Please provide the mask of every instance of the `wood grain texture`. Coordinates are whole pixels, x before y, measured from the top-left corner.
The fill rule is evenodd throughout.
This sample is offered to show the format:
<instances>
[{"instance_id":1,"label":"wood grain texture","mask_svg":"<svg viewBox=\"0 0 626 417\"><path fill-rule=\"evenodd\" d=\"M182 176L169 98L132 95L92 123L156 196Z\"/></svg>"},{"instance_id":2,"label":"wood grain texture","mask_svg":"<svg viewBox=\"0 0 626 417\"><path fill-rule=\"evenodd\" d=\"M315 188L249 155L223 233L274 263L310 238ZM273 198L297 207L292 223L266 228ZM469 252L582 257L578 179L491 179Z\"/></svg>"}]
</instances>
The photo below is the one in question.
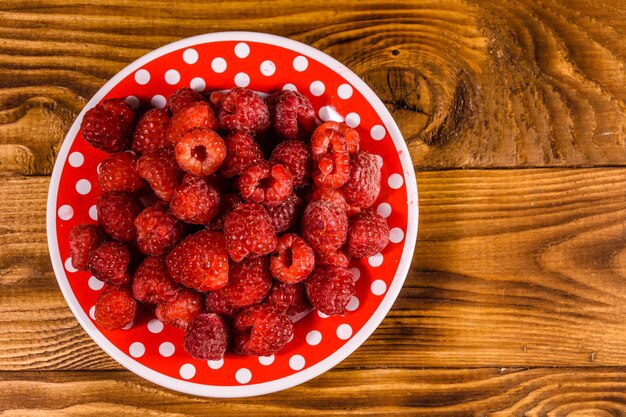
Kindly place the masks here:
<instances>
[{"instance_id":1,"label":"wood grain texture","mask_svg":"<svg viewBox=\"0 0 626 417\"><path fill-rule=\"evenodd\" d=\"M77 0L0 1L0 173L48 174L66 131L88 98L115 73L143 54L166 43L191 35L222 30L258 30L286 36L309 44L337 58L366 80L385 102L402 128L417 168L606 165L622 165L626 159L625 137L626 103L626 23L618 17L626 13L625 1L524 0L487 2L472 0L420 0L387 2L340 0L333 3L332 11L319 7L319 2L284 0L272 2L221 2L215 6L202 2L174 1L133 2L109 0L87 5Z\"/></svg>"}]
</instances>

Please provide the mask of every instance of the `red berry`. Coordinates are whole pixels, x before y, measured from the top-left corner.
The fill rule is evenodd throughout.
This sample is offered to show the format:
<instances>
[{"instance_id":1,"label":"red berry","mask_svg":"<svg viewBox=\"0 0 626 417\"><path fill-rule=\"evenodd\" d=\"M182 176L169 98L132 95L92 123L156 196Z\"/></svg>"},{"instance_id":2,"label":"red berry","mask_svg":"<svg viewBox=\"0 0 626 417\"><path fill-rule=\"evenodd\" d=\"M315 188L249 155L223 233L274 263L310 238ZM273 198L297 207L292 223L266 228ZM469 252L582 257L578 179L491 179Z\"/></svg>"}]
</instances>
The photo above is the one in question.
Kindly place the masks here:
<instances>
[{"instance_id":1,"label":"red berry","mask_svg":"<svg viewBox=\"0 0 626 417\"><path fill-rule=\"evenodd\" d=\"M201 314L195 317L189 324L186 330L184 341L185 350L195 359L208 360L219 360L223 358L229 342L229 334L227 325L221 317L215 314L210 313L208 314Z\"/></svg>"},{"instance_id":2,"label":"red berry","mask_svg":"<svg viewBox=\"0 0 626 417\"><path fill-rule=\"evenodd\" d=\"M164 323L179 328L186 329L189 323L197 316L202 313L202 297L198 292L184 288L180 288L178 296L171 300L157 305L155 312L157 318Z\"/></svg>"},{"instance_id":3,"label":"red berry","mask_svg":"<svg viewBox=\"0 0 626 417\"><path fill-rule=\"evenodd\" d=\"M166 106L172 114L175 114L186 107L195 102L200 102L204 101L204 97L198 92L188 87L184 87L177 90L170 95L167 100Z\"/></svg>"},{"instance_id":4,"label":"red berry","mask_svg":"<svg viewBox=\"0 0 626 417\"><path fill-rule=\"evenodd\" d=\"M136 163L138 158L130 152L119 152L111 155L101 163L99 170L98 177L101 188L103 192L115 191L119 191L131 193L137 191L142 187L143 183L141 179L136 172Z\"/></svg>"},{"instance_id":5,"label":"red berry","mask_svg":"<svg viewBox=\"0 0 626 417\"><path fill-rule=\"evenodd\" d=\"M133 277L132 289L134 298L140 302L155 304L164 303L172 300L178 296L179 286L173 282L167 270L164 257L147 257L138 267Z\"/></svg>"},{"instance_id":6,"label":"red berry","mask_svg":"<svg viewBox=\"0 0 626 417\"><path fill-rule=\"evenodd\" d=\"M281 164L288 168L293 176L293 188L305 186L309 183L311 174L311 153L309 148L303 141L286 141L277 145L272 152L271 157L271 162Z\"/></svg>"},{"instance_id":7,"label":"red berry","mask_svg":"<svg viewBox=\"0 0 626 417\"><path fill-rule=\"evenodd\" d=\"M205 176L212 174L219 168L226 156L226 147L221 137L212 130L195 128L180 136L175 146L175 152L176 160L181 168L185 171L194 175Z\"/></svg>"},{"instance_id":8,"label":"red berry","mask_svg":"<svg viewBox=\"0 0 626 417\"><path fill-rule=\"evenodd\" d=\"M184 231L184 225L177 219L173 216L167 213L165 206L161 202L154 205L143 210L136 218L134 223L137 230L137 244L140 251L148 255L157 256L165 254L171 250L178 242L182 238Z\"/></svg>"},{"instance_id":9,"label":"red berry","mask_svg":"<svg viewBox=\"0 0 626 417\"><path fill-rule=\"evenodd\" d=\"M348 267L350 259L340 248L335 251L325 252L317 252L315 258L316 266L335 266Z\"/></svg>"},{"instance_id":10,"label":"red berry","mask_svg":"<svg viewBox=\"0 0 626 417\"><path fill-rule=\"evenodd\" d=\"M203 292L211 290L216 290L226 285L228 281L228 253L225 248L224 237L220 232L204 230L186 238L167 255L166 260L169 272L173 280L187 287Z\"/></svg>"},{"instance_id":11,"label":"red berry","mask_svg":"<svg viewBox=\"0 0 626 417\"><path fill-rule=\"evenodd\" d=\"M311 201L326 201L340 207L349 217L361 211L359 208L353 207L348 204L342 190L333 188L316 188L313 192L311 196Z\"/></svg>"},{"instance_id":12,"label":"red berry","mask_svg":"<svg viewBox=\"0 0 626 417\"><path fill-rule=\"evenodd\" d=\"M371 210L366 210L352 217L350 221L346 247L348 253L357 258L369 257L383 250L387 245L389 241L389 228L386 221L383 217Z\"/></svg>"},{"instance_id":13,"label":"red berry","mask_svg":"<svg viewBox=\"0 0 626 417\"><path fill-rule=\"evenodd\" d=\"M144 154L137 162L137 171L140 177L144 178L158 197L165 201L170 201L183 174L175 158L174 153L172 148L162 148L155 151Z\"/></svg>"},{"instance_id":14,"label":"red berry","mask_svg":"<svg viewBox=\"0 0 626 417\"><path fill-rule=\"evenodd\" d=\"M280 281L290 284L299 282L305 279L313 271L315 264L315 256L313 250L302 238L295 234L285 234L280 237L275 250L272 255L271 260L270 269L272 276Z\"/></svg>"},{"instance_id":15,"label":"red berry","mask_svg":"<svg viewBox=\"0 0 626 417\"><path fill-rule=\"evenodd\" d=\"M212 292L207 292L205 296L205 307L206 311L224 316L232 317L238 313L239 309L233 305L230 297L225 293L219 290Z\"/></svg>"},{"instance_id":16,"label":"red berry","mask_svg":"<svg viewBox=\"0 0 626 417\"><path fill-rule=\"evenodd\" d=\"M129 194L118 192L109 192L102 195L98 201L97 205L98 219L100 225L106 233L116 240L124 242L128 242L136 238L136 229L134 223L135 218L141 211L143 207L136 198Z\"/></svg>"},{"instance_id":17,"label":"red berry","mask_svg":"<svg viewBox=\"0 0 626 417\"><path fill-rule=\"evenodd\" d=\"M342 315L346 313L346 308L351 298L355 292L355 287L352 275L346 267L333 266L331 267L316 267L313 272L305 283L307 295L313 306L323 313L329 315Z\"/></svg>"},{"instance_id":18,"label":"red berry","mask_svg":"<svg viewBox=\"0 0 626 417\"><path fill-rule=\"evenodd\" d=\"M216 216L220 208L220 192L204 178L186 174L182 182L178 187L170 203L170 212L182 221L189 223L206 225Z\"/></svg>"},{"instance_id":19,"label":"red berry","mask_svg":"<svg viewBox=\"0 0 626 417\"><path fill-rule=\"evenodd\" d=\"M107 152L119 152L125 150L129 147L130 137L132 130L135 116L133 110L121 99L107 99L86 112L81 123L81 127L84 138L94 147Z\"/></svg>"},{"instance_id":20,"label":"red berry","mask_svg":"<svg viewBox=\"0 0 626 417\"><path fill-rule=\"evenodd\" d=\"M319 134L326 130L336 130L344 136L346 142L347 148L348 153L352 155L359 150L360 137L357 131L346 124L347 123L332 121L328 121L319 126L317 131L315 133Z\"/></svg>"},{"instance_id":21,"label":"red berry","mask_svg":"<svg viewBox=\"0 0 626 417\"><path fill-rule=\"evenodd\" d=\"M346 199L347 203L354 207L365 208L372 206L375 201L378 197L381 187L381 160L379 156L364 152L358 152L351 158L349 179L341 189Z\"/></svg>"},{"instance_id":22,"label":"red berry","mask_svg":"<svg viewBox=\"0 0 626 417\"><path fill-rule=\"evenodd\" d=\"M294 91L284 90L273 94L267 98L267 103L273 122L273 131L281 138L287 140L308 139L316 126L315 112L309 100L302 94Z\"/></svg>"},{"instance_id":23,"label":"red berry","mask_svg":"<svg viewBox=\"0 0 626 417\"><path fill-rule=\"evenodd\" d=\"M293 191L293 177L290 171L284 166L280 164L273 164L263 161L247 168L244 173L240 176L238 183L241 194L246 201L269 205L276 205L286 200Z\"/></svg>"},{"instance_id":24,"label":"red berry","mask_svg":"<svg viewBox=\"0 0 626 417\"><path fill-rule=\"evenodd\" d=\"M332 252L342 246L346 239L348 226L348 220L345 212L335 205L324 201L316 201L309 204L305 210L303 216L301 223L301 231L304 238L316 252Z\"/></svg>"},{"instance_id":25,"label":"red berry","mask_svg":"<svg viewBox=\"0 0 626 417\"><path fill-rule=\"evenodd\" d=\"M132 144L132 149L141 154L154 151L161 148L165 147L169 144L166 139L166 134L170 123L170 119L167 111L163 109L153 108L144 114L138 121L134 134Z\"/></svg>"},{"instance_id":26,"label":"red berry","mask_svg":"<svg viewBox=\"0 0 626 417\"><path fill-rule=\"evenodd\" d=\"M250 136L243 132L236 132L231 134L225 139L226 147L226 157L220 169L223 176L227 178L240 175L250 166L264 159L263 154L257 142Z\"/></svg>"},{"instance_id":27,"label":"red berry","mask_svg":"<svg viewBox=\"0 0 626 417\"><path fill-rule=\"evenodd\" d=\"M338 130L326 128L324 124L317 128L312 137L311 141L312 157L315 163L313 178L316 186L321 187L339 188L348 180L350 172L350 161L345 138Z\"/></svg>"},{"instance_id":28,"label":"red berry","mask_svg":"<svg viewBox=\"0 0 626 417\"><path fill-rule=\"evenodd\" d=\"M127 271L130 261L130 252L128 246L122 243L116 242L105 242L92 251L88 264L89 270L93 276L100 280L116 286L122 286L128 284L130 277Z\"/></svg>"},{"instance_id":29,"label":"red berry","mask_svg":"<svg viewBox=\"0 0 626 417\"><path fill-rule=\"evenodd\" d=\"M221 107L221 102L222 98L225 94L219 91L214 91L210 93L209 98L209 102L217 115L218 114Z\"/></svg>"},{"instance_id":30,"label":"red berry","mask_svg":"<svg viewBox=\"0 0 626 417\"><path fill-rule=\"evenodd\" d=\"M293 229L298 225L303 207L302 200L294 194L292 194L284 201L276 205L265 207L268 214L271 220L272 225L277 233L283 233L291 229Z\"/></svg>"},{"instance_id":31,"label":"red berry","mask_svg":"<svg viewBox=\"0 0 626 417\"><path fill-rule=\"evenodd\" d=\"M249 307L238 314L234 322L234 327L237 332L235 336L236 340L235 343L238 351L243 354L250 355L268 356L281 350L289 341L293 334L293 325L285 313L278 310L272 306L260 304Z\"/></svg>"},{"instance_id":32,"label":"red berry","mask_svg":"<svg viewBox=\"0 0 626 417\"><path fill-rule=\"evenodd\" d=\"M102 327L109 330L118 329L132 323L135 317L137 308L137 303L132 297L129 288L107 287L100 295L95 305L94 317L97 323Z\"/></svg>"},{"instance_id":33,"label":"red berry","mask_svg":"<svg viewBox=\"0 0 626 417\"><path fill-rule=\"evenodd\" d=\"M269 111L263 99L252 91L245 88L237 87L232 89L221 98L219 117L220 127L225 130L232 132L239 131L247 132L253 135L268 130L270 123Z\"/></svg>"},{"instance_id":34,"label":"red berry","mask_svg":"<svg viewBox=\"0 0 626 417\"><path fill-rule=\"evenodd\" d=\"M69 238L69 248L73 267L84 272L88 269L88 264L91 252L99 246L102 240L102 234L99 228L95 225L82 224L76 226L70 231Z\"/></svg>"},{"instance_id":35,"label":"red berry","mask_svg":"<svg viewBox=\"0 0 626 417\"><path fill-rule=\"evenodd\" d=\"M309 304L306 298L305 287L303 282L292 284L287 284L276 280L266 300L267 304L274 306L278 310L285 312L289 315L295 315L304 312L309 308Z\"/></svg>"},{"instance_id":36,"label":"red berry","mask_svg":"<svg viewBox=\"0 0 626 417\"><path fill-rule=\"evenodd\" d=\"M211 230L223 230L223 222L226 216L236 208L245 202L243 200L238 193L228 193L222 195L220 199L221 203L219 213L211 222L207 227Z\"/></svg>"},{"instance_id":37,"label":"red berry","mask_svg":"<svg viewBox=\"0 0 626 417\"><path fill-rule=\"evenodd\" d=\"M188 131L195 128L215 130L219 127L218 121L213 111L207 102L195 102L182 109L172 117L167 133L167 139L170 144L175 145L178 139Z\"/></svg>"},{"instance_id":38,"label":"red berry","mask_svg":"<svg viewBox=\"0 0 626 417\"><path fill-rule=\"evenodd\" d=\"M225 217L224 224L224 235L229 255L233 261L239 262L249 255L254 256L269 254L275 249L277 241L276 234L267 213L263 207L257 204L251 203L242 204L237 207Z\"/></svg>"}]
</instances>

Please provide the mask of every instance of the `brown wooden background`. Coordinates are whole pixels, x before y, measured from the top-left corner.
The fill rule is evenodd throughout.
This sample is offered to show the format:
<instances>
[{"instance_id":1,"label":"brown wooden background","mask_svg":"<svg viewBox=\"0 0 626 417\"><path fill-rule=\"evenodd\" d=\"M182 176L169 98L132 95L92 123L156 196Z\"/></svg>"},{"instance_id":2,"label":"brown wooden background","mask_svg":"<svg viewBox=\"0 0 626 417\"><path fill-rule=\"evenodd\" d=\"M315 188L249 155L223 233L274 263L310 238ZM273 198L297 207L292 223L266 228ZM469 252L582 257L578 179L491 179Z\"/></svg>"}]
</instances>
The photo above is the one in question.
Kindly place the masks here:
<instances>
[{"instance_id":1,"label":"brown wooden background","mask_svg":"<svg viewBox=\"0 0 626 417\"><path fill-rule=\"evenodd\" d=\"M215 2L106 0L93 5L81 0L0 1L0 416L98 416L190 415L255 416L269 414L436 416L540 416L601 417L626 415L626 2L606 0L521 1L437 0L402 1L338 0L330 2L270 1ZM392 111L407 141L417 172L421 203L420 231L412 268L403 291L383 324L361 348L330 372L296 388L276 394L241 400L209 400L186 396L160 388L125 371L90 340L72 316L56 284L46 248L45 207L50 171L65 133L89 97L116 72L149 50L183 37L220 30L252 30L280 34L309 44L339 59L369 83Z\"/></svg>"}]
</instances>

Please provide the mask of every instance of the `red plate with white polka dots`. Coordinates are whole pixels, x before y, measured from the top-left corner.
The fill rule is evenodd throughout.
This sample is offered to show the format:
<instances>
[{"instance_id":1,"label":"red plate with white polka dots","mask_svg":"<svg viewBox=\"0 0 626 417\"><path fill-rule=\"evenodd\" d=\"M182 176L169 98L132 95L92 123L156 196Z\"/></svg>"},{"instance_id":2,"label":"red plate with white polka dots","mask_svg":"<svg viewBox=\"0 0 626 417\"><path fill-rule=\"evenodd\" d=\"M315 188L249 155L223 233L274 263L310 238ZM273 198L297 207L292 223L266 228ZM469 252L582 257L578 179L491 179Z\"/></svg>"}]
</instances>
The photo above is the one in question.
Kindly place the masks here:
<instances>
[{"instance_id":1,"label":"red plate with white polka dots","mask_svg":"<svg viewBox=\"0 0 626 417\"><path fill-rule=\"evenodd\" d=\"M185 39L157 49L134 62L115 76L91 99L70 130L59 153L51 180L47 211L47 228L50 254L59 285L73 313L90 336L110 355L128 369L155 383L174 390L197 395L215 397L238 397L258 395L285 389L306 381L328 370L349 355L372 333L391 307L404 281L411 261L417 233L418 201L414 172L408 151L400 132L386 108L369 87L345 66L314 48L288 39L266 34L245 32L222 32ZM382 252L367 259L354 260L350 265L357 289L344 317L328 317L313 311L296 321L293 338L280 353L267 357L245 357L228 353L222 361L202 361L191 358L183 349L183 331L163 324L146 312L141 311L130 329L109 331L98 326L93 319L94 304L104 285L87 272L77 271L71 264L68 241L69 230L79 223L97 223L96 201L101 193L97 179L97 166L107 155L93 148L81 137L80 124L85 111L106 98L123 97L133 108L144 103L163 108L167 96L180 87L189 86L198 91L225 90L237 85L266 93L281 89L295 89L310 98L320 120L344 121L360 132L362 149L381 155L383 159L381 193L374 208L387 219L390 227L390 243Z\"/></svg>"}]
</instances>

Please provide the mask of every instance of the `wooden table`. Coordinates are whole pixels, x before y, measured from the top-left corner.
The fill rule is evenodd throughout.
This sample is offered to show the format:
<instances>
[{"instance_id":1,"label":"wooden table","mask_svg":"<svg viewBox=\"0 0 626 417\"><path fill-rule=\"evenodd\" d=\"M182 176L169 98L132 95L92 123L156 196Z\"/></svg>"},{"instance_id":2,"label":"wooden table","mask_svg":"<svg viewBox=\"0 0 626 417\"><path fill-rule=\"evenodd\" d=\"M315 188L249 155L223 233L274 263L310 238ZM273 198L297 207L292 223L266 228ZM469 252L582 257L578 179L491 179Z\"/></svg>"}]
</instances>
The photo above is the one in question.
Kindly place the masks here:
<instances>
[{"instance_id":1,"label":"wooden table","mask_svg":"<svg viewBox=\"0 0 626 417\"><path fill-rule=\"evenodd\" d=\"M0 416L101 416L188 415L255 416L268 414L458 416L626 416L626 1L541 0L488 2L475 0L403 1L336 0L331 3L291 1L208 2L107 0L94 7L78 0L0 0ZM241 400L204 400L163 389L124 370L95 345L74 319L56 284L46 246L45 209L49 175L66 132L84 104L113 74L146 52L182 37L222 30L250 30L274 33L305 42L339 59L369 83L390 108L407 141L417 172L421 203L420 231L412 267L402 293L384 322L361 348L331 371L296 388L276 394Z\"/></svg>"}]
</instances>

